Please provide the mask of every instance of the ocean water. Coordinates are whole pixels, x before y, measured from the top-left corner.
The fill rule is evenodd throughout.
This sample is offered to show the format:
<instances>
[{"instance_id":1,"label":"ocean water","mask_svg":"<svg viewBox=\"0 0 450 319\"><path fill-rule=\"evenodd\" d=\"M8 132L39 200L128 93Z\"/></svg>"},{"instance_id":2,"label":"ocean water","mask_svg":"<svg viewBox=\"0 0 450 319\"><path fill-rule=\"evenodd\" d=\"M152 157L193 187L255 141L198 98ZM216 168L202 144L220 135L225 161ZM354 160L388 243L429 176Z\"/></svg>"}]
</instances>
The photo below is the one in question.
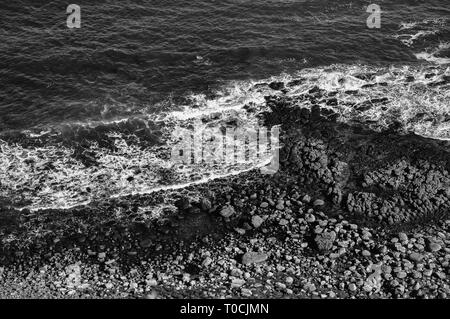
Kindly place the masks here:
<instances>
[{"instance_id":1,"label":"ocean water","mask_svg":"<svg viewBox=\"0 0 450 319\"><path fill-rule=\"evenodd\" d=\"M130 194L148 193L160 189L177 187L247 170L262 164L257 162L244 166L178 167L166 156L173 142L172 132L200 120L207 125L226 125L232 121L257 126L257 112L247 112L245 107L251 105L259 111L264 110L264 96L270 94L300 95L315 86L337 99L336 103L325 105L341 115L339 121L362 123L377 131L396 126L401 134L411 132L433 139L450 140L450 2L443 0L421 1L377 1L381 8L381 29L369 29L366 24L368 1L281 0L165 1L78 1L81 11L81 29L68 29L66 23L66 3L58 1L19 0L0 4L0 205L34 209L66 208ZM284 94L263 84L273 81L284 81L288 89Z\"/></svg>"}]
</instances>

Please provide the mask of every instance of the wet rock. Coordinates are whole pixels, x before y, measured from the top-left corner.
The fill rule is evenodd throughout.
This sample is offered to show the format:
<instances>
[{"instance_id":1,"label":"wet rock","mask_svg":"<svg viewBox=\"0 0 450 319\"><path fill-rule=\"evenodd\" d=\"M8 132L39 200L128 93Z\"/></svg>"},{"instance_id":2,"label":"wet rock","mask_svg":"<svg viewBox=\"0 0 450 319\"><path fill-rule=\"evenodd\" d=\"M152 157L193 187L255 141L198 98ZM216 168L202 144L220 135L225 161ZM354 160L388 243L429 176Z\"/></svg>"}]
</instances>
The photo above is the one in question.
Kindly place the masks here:
<instances>
[{"instance_id":1,"label":"wet rock","mask_svg":"<svg viewBox=\"0 0 450 319\"><path fill-rule=\"evenodd\" d=\"M280 90L284 89L284 83L282 82L272 82L269 84L269 88L270 88L274 90Z\"/></svg>"},{"instance_id":2,"label":"wet rock","mask_svg":"<svg viewBox=\"0 0 450 319\"><path fill-rule=\"evenodd\" d=\"M302 79L296 79L294 80L293 80L287 83L287 85L288 87L297 86L301 84L306 80Z\"/></svg>"},{"instance_id":3,"label":"wet rock","mask_svg":"<svg viewBox=\"0 0 450 319\"><path fill-rule=\"evenodd\" d=\"M308 93L311 94L315 94L315 93L319 94L323 92L324 90L321 89L317 86L315 86L309 90Z\"/></svg>"},{"instance_id":4,"label":"wet rock","mask_svg":"<svg viewBox=\"0 0 450 319\"><path fill-rule=\"evenodd\" d=\"M326 104L330 106L334 106L338 105L338 100L335 98L331 98L327 100L326 103Z\"/></svg>"},{"instance_id":5,"label":"wet rock","mask_svg":"<svg viewBox=\"0 0 450 319\"><path fill-rule=\"evenodd\" d=\"M268 86L268 83L262 82L263 83L258 83L254 85L255 90L256 89L263 88Z\"/></svg>"}]
</instances>

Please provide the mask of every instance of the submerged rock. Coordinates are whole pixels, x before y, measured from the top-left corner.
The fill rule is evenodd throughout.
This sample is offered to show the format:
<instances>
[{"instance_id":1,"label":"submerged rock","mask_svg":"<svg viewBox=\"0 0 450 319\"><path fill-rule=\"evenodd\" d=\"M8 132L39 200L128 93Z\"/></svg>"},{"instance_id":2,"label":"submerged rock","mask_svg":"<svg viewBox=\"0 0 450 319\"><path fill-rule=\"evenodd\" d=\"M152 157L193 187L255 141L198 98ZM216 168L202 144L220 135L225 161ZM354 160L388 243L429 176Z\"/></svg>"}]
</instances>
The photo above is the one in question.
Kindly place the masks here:
<instances>
[{"instance_id":1,"label":"submerged rock","mask_svg":"<svg viewBox=\"0 0 450 319\"><path fill-rule=\"evenodd\" d=\"M282 90L284 87L284 83L282 82L271 82L269 85L270 88L274 90Z\"/></svg>"}]
</instances>

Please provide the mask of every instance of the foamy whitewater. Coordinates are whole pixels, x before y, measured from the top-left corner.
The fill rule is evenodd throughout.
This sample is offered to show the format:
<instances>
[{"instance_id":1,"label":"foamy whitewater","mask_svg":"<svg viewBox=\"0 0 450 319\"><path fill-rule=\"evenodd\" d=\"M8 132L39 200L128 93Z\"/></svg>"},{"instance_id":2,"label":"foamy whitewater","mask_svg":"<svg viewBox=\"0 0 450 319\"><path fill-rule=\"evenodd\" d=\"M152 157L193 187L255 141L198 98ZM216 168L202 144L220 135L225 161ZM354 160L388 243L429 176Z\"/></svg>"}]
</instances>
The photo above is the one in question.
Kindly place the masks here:
<instances>
[{"instance_id":1,"label":"foamy whitewater","mask_svg":"<svg viewBox=\"0 0 450 319\"><path fill-rule=\"evenodd\" d=\"M413 133L427 138L450 141L450 62L448 57L440 57L440 53L449 49L449 43L435 43L414 55L424 63L386 66L335 64L327 66L306 68L265 79L228 82L212 94L192 94L186 98L187 103L169 111L148 113L144 112L102 121L62 121L46 127L32 128L23 131L25 138L20 140L2 137L0 141L0 198L6 205L19 209L64 209L129 195L146 194L160 190L176 189L248 171L269 164L271 157L267 156L251 161L226 165L209 164L181 165L170 160L170 152L180 138L176 133L181 129L199 125L203 128L212 127L250 127L263 126L258 115L266 109L264 95L284 95L296 99L296 107L311 108L312 102L302 98L311 89L320 89L322 98L316 101L321 107L331 109L340 115L338 121L365 126L377 132L394 128L401 134ZM426 37L436 35L449 20L425 21L401 24L394 38L412 48ZM272 82L283 82L287 91L273 90L268 86Z\"/></svg>"}]
</instances>

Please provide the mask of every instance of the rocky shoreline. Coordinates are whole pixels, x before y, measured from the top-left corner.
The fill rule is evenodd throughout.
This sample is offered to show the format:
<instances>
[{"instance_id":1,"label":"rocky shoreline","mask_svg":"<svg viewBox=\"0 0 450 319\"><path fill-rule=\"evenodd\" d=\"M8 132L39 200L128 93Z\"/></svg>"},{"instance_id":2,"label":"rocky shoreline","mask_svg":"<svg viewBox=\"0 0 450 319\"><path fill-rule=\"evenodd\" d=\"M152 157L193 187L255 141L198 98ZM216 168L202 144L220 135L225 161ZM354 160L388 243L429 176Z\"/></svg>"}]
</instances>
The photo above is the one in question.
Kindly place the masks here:
<instances>
[{"instance_id":1,"label":"rocky shoreline","mask_svg":"<svg viewBox=\"0 0 450 319\"><path fill-rule=\"evenodd\" d=\"M397 133L395 128L381 132L373 131L363 125L336 122L338 115L316 105L310 109L296 107L298 100L323 98L333 104L333 97L312 89L308 94L295 98L280 96L267 96L266 102L271 111L260 115L268 126L281 125L280 171L272 176L261 175L257 170L176 191L163 191L147 195L132 196L63 211L51 210L35 212L3 209L0 214L0 298L307 298L448 298L450 294L449 279L450 245L449 221L450 198L450 142Z\"/></svg>"}]
</instances>

